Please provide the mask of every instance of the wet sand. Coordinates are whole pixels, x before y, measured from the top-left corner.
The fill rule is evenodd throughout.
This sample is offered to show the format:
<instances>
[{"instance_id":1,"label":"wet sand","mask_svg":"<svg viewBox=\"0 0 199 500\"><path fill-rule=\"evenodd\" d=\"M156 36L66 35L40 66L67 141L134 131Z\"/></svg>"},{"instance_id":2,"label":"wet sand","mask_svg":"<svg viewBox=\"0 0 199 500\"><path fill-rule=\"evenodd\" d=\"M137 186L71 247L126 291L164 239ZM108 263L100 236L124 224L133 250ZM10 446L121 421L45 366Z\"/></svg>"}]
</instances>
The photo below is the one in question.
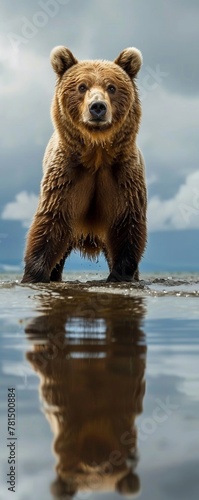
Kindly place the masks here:
<instances>
[{"instance_id":1,"label":"wet sand","mask_svg":"<svg viewBox=\"0 0 199 500\"><path fill-rule=\"evenodd\" d=\"M16 454L17 470L15 498L21 500L73 499L101 499L136 498L151 500L198 499L199 482L198 475L199 451L198 441L199 429L199 376L198 365L199 343L199 280L196 275L156 276L144 276L140 284L105 284L105 275L81 275L77 273L66 277L67 281L61 284L24 286L19 283L19 276L0 275L1 409L1 473L0 499L8 498L7 474L9 470L7 440L7 390L11 386L16 388L17 411L16 436Z\"/></svg>"}]
</instances>

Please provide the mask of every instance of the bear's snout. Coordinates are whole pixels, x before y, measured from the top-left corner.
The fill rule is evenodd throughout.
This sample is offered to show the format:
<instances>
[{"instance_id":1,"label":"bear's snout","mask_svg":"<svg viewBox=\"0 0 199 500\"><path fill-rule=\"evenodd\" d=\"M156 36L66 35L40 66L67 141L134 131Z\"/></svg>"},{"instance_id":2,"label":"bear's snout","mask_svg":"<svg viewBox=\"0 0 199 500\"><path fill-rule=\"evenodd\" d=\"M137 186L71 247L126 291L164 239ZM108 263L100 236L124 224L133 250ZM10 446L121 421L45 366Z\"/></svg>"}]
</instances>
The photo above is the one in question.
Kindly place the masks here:
<instances>
[{"instance_id":1,"label":"bear's snout","mask_svg":"<svg viewBox=\"0 0 199 500\"><path fill-rule=\"evenodd\" d=\"M104 126L112 124L112 110L110 101L109 97L105 91L101 88L93 87L86 93L82 108L82 114L83 122L95 128L97 122L98 128L99 126L101 130Z\"/></svg>"},{"instance_id":2,"label":"bear's snout","mask_svg":"<svg viewBox=\"0 0 199 500\"><path fill-rule=\"evenodd\" d=\"M105 102L103 101L98 101L98 100L93 102L89 105L89 109L90 113L95 120L99 120L100 121L106 114L107 110L107 106Z\"/></svg>"}]
</instances>

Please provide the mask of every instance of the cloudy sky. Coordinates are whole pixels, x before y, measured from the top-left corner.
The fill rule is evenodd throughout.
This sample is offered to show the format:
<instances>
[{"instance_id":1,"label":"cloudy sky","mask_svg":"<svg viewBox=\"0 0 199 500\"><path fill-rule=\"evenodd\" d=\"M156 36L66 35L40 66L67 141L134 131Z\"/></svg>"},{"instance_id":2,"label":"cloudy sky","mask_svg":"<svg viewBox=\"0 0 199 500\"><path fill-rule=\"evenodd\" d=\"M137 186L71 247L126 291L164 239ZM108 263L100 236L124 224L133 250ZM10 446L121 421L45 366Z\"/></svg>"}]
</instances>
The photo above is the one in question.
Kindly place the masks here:
<instances>
[{"instance_id":1,"label":"cloudy sky","mask_svg":"<svg viewBox=\"0 0 199 500\"><path fill-rule=\"evenodd\" d=\"M1 0L0 9L0 139L1 143L0 154L0 263L20 263L23 257L24 237L36 206L42 172L41 166L44 150L52 131L49 111L54 88L55 76L49 62L49 54L54 45L67 45L78 58L104 58L113 60L124 47L135 46L142 51L144 63L138 79L143 109L143 118L138 140L146 161L149 201L148 217L149 223L149 235L148 248L143 261L143 269L152 270L159 267L163 270L185 268L199 269L198 255L199 239L199 176L198 147L199 71L198 58L199 36L198 24L199 18L199 0L91 0L39 0L35 3L28 0Z\"/></svg>"}]
</instances>

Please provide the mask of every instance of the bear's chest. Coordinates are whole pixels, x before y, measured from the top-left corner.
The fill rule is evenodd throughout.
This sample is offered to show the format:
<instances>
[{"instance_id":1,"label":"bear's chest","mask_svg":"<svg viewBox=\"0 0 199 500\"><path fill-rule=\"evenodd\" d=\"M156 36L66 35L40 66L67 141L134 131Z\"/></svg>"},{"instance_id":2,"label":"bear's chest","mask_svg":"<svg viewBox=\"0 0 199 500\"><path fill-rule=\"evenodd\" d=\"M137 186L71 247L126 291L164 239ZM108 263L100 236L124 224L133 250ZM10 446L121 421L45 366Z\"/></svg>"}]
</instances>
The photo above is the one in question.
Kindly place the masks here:
<instances>
[{"instance_id":1,"label":"bear's chest","mask_svg":"<svg viewBox=\"0 0 199 500\"><path fill-rule=\"evenodd\" d=\"M86 232L90 228L91 231L93 227L99 227L103 228L110 224L118 210L118 207L121 202L120 190L118 184L116 175L114 173L114 167L106 166L102 166L95 172L80 166L76 169L76 174L71 183L66 198L67 208L67 212L70 212L75 225L77 224L78 228L82 230L86 227Z\"/></svg>"},{"instance_id":2,"label":"bear's chest","mask_svg":"<svg viewBox=\"0 0 199 500\"><path fill-rule=\"evenodd\" d=\"M97 146L99 145L91 145L90 147L86 147L86 149L82 151L80 161L84 168L88 170L92 173L95 173L99 171L103 171L105 167L110 167L113 163L114 155L114 151L111 145L110 143L108 148L107 145L101 146L103 145Z\"/></svg>"},{"instance_id":3,"label":"bear's chest","mask_svg":"<svg viewBox=\"0 0 199 500\"><path fill-rule=\"evenodd\" d=\"M83 182L80 188L81 192L79 199L82 199L82 204L80 201L80 208L84 206L83 210L80 209L80 218L86 222L89 225L99 224L105 226L111 222L117 212L120 201L119 190L116 176L114 175L114 171L112 167L101 166L95 174L87 173L85 176L85 186Z\"/></svg>"}]
</instances>

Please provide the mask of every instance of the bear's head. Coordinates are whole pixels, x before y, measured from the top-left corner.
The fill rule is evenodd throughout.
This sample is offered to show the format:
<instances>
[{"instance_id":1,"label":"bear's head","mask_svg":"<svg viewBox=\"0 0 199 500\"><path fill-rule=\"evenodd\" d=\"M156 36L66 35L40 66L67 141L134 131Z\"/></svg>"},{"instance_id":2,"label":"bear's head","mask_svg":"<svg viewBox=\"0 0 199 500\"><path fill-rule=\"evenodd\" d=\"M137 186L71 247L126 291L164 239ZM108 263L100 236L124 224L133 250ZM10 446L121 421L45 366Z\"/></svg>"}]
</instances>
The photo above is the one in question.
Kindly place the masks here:
<instances>
[{"instance_id":1,"label":"bear's head","mask_svg":"<svg viewBox=\"0 0 199 500\"><path fill-rule=\"evenodd\" d=\"M128 48L121 52L114 62L101 60L87 61L78 61L74 56L70 50L63 46L59 46L54 48L51 54L51 62L54 70L57 76L57 82L55 94L52 107L52 115L53 121L56 127L62 135L68 130L72 131L76 130L83 137L89 137L90 142L97 142L111 140L113 136L117 134L126 121L128 121L128 129L132 127L137 134L141 113L141 109L136 85L135 78L142 64L142 56L139 50L135 48Z\"/></svg>"}]
</instances>

